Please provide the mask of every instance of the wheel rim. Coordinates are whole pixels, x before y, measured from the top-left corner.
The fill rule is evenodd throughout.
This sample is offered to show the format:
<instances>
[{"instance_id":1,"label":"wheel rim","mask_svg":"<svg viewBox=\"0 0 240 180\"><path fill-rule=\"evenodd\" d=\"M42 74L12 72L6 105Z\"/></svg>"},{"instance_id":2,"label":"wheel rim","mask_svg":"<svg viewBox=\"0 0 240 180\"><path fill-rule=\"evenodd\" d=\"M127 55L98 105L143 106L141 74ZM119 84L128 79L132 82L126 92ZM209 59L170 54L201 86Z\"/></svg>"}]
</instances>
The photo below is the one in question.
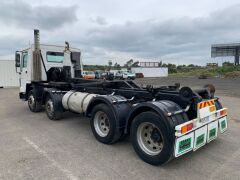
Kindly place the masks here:
<instances>
[{"instance_id":1,"label":"wheel rim","mask_svg":"<svg viewBox=\"0 0 240 180\"><path fill-rule=\"evenodd\" d=\"M99 111L95 114L94 119L94 127L98 135L102 137L106 137L108 135L110 128L109 120L107 114L105 112Z\"/></svg>"},{"instance_id":2,"label":"wheel rim","mask_svg":"<svg viewBox=\"0 0 240 180\"><path fill-rule=\"evenodd\" d=\"M148 122L143 122L145 123L140 124L137 130L137 140L140 147L145 153L151 155L155 155L159 154L162 150L164 145L163 137L161 132L157 126L153 124Z\"/></svg>"},{"instance_id":3,"label":"wheel rim","mask_svg":"<svg viewBox=\"0 0 240 180\"><path fill-rule=\"evenodd\" d=\"M46 112L47 112L49 116L53 116L54 112L53 104L52 100L49 99L46 104Z\"/></svg>"},{"instance_id":4,"label":"wheel rim","mask_svg":"<svg viewBox=\"0 0 240 180\"><path fill-rule=\"evenodd\" d=\"M30 108L33 109L34 109L35 103L35 99L33 95L30 95L28 99L28 103Z\"/></svg>"}]
</instances>

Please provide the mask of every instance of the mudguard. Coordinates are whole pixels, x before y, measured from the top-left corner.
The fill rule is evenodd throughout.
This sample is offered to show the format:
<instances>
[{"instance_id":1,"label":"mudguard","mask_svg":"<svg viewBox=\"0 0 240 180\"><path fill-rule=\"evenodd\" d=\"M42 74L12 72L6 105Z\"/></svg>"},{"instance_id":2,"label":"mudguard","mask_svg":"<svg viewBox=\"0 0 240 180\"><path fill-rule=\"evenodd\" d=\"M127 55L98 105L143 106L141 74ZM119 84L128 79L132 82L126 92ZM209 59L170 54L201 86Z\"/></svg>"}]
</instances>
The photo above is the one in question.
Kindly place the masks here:
<instances>
[{"instance_id":1,"label":"mudguard","mask_svg":"<svg viewBox=\"0 0 240 180\"><path fill-rule=\"evenodd\" d=\"M98 95L91 100L87 108L86 114L84 114L88 117L91 117L91 113L93 108L95 105L103 103L108 105L109 108L113 111L117 121L116 123L118 128L124 128L126 123L127 117L132 108L131 105L126 98L121 96L115 95Z\"/></svg>"},{"instance_id":2,"label":"mudguard","mask_svg":"<svg viewBox=\"0 0 240 180\"><path fill-rule=\"evenodd\" d=\"M129 128L130 130L131 123L134 118L134 117L143 112L148 111L152 111L156 112L159 116L161 120L169 130L169 135L174 137L175 131L175 126L184 122L188 121L188 117L185 113L177 114L178 115L169 116L166 114L181 110L182 108L174 102L166 100L158 101L153 101L145 102L137 104L133 104L129 103L127 99L121 96L105 95L101 96L101 95L93 98L89 104L86 112L86 116L91 117L91 112L94 106L98 104L103 103L107 104L109 108L111 108L117 120L117 127L125 129L124 130L125 134L129 133Z\"/></svg>"},{"instance_id":3,"label":"mudguard","mask_svg":"<svg viewBox=\"0 0 240 180\"><path fill-rule=\"evenodd\" d=\"M40 86L36 84L32 84L32 88L31 88L33 92L35 97L36 97L38 101L41 101L43 97L44 90L43 86ZM30 91L30 87L27 86L27 87Z\"/></svg>"},{"instance_id":4,"label":"mudguard","mask_svg":"<svg viewBox=\"0 0 240 180\"><path fill-rule=\"evenodd\" d=\"M57 90L53 88L48 88L50 89L45 89L43 96L42 100L43 98L43 101L47 101L46 100L47 96L51 96L50 97L53 101L55 110L61 112L65 111L62 104L62 98L65 93L66 92L58 91ZM45 102L43 102L44 105Z\"/></svg>"},{"instance_id":5,"label":"mudguard","mask_svg":"<svg viewBox=\"0 0 240 180\"><path fill-rule=\"evenodd\" d=\"M189 120L186 114L187 113L181 113L176 115L170 116L166 115L169 113L172 113L178 111L182 109L180 106L175 103L171 101L165 100L161 100L163 101L152 101L141 103L135 105L134 104L132 109L129 113L128 117L126 121L125 128L125 133L128 133L131 125L131 123L136 116L141 113L147 111L152 111L156 112L159 116L159 118L165 125L168 128L169 136L174 137L175 131L175 126Z\"/></svg>"}]
</instances>

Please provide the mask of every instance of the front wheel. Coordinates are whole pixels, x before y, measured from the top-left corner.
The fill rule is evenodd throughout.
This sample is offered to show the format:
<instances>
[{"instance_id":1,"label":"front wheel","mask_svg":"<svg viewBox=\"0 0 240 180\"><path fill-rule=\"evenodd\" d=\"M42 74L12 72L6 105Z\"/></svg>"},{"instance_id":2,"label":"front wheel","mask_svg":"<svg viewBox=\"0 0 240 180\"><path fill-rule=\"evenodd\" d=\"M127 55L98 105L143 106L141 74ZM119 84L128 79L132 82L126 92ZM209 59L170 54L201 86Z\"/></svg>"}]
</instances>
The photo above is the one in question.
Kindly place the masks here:
<instances>
[{"instance_id":1,"label":"front wheel","mask_svg":"<svg viewBox=\"0 0 240 180\"><path fill-rule=\"evenodd\" d=\"M28 106L30 110L30 111L34 112L38 112L42 111L42 106L41 101L37 100L37 98L34 93L33 90L31 90L28 95Z\"/></svg>"},{"instance_id":2,"label":"front wheel","mask_svg":"<svg viewBox=\"0 0 240 180\"><path fill-rule=\"evenodd\" d=\"M164 163L168 161L172 157L174 144L172 140L169 136L168 130L161 119L159 115L154 112L148 111L150 112L144 112L136 116L132 123L131 128L131 141L134 149L141 159L150 164L155 165L159 165Z\"/></svg>"}]
</instances>

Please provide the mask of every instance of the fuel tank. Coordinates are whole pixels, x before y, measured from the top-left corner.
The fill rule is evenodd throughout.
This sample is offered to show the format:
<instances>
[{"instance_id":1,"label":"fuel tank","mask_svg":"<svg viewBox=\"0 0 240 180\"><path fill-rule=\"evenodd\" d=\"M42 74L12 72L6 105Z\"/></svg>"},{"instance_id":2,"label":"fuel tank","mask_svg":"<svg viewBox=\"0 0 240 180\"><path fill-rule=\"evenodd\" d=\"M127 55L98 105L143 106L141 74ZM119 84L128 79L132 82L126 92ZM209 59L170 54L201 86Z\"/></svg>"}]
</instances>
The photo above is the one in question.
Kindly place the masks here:
<instances>
[{"instance_id":1,"label":"fuel tank","mask_svg":"<svg viewBox=\"0 0 240 180\"><path fill-rule=\"evenodd\" d=\"M83 92L69 91L63 96L62 100L62 104L65 110L67 110L78 113L82 113L86 112L86 110L90 101L91 101L93 97L97 96L97 94L92 94Z\"/></svg>"}]
</instances>

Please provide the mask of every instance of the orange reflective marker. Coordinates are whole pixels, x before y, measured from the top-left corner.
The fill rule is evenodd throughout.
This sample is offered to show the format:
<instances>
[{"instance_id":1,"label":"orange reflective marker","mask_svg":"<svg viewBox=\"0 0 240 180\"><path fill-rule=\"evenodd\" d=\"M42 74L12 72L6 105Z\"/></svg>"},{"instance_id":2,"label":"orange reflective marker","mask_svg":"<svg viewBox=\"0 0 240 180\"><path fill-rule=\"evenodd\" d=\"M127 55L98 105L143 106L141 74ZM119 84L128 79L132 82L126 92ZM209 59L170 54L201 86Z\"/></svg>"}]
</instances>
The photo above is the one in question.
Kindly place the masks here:
<instances>
[{"instance_id":1,"label":"orange reflective marker","mask_svg":"<svg viewBox=\"0 0 240 180\"><path fill-rule=\"evenodd\" d=\"M210 112L216 111L216 110L215 106L210 106L212 107L209 107Z\"/></svg>"}]
</instances>

